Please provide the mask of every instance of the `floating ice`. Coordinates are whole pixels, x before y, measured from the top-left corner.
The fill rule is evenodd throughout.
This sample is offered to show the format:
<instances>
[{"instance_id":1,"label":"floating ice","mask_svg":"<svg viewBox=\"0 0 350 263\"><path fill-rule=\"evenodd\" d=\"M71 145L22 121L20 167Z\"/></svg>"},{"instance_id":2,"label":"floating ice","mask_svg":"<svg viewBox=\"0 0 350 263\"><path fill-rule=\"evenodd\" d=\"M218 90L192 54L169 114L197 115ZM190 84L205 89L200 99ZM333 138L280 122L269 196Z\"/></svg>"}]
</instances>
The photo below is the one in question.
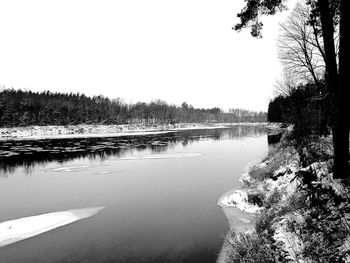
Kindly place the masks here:
<instances>
[{"instance_id":1,"label":"floating ice","mask_svg":"<svg viewBox=\"0 0 350 263\"><path fill-rule=\"evenodd\" d=\"M98 172L93 173L96 175L104 175L111 174L114 172L110 171L100 171ZM119 171L113 171L116 172L121 172Z\"/></svg>"},{"instance_id":2,"label":"floating ice","mask_svg":"<svg viewBox=\"0 0 350 263\"><path fill-rule=\"evenodd\" d=\"M90 208L76 209L38 215L7 221L0 223L0 247L4 246L26 239L36 236L43 233L54 229L83 219L88 218L96 214L101 211L105 207L94 207Z\"/></svg>"},{"instance_id":3,"label":"floating ice","mask_svg":"<svg viewBox=\"0 0 350 263\"><path fill-rule=\"evenodd\" d=\"M137 155L128 157L124 157L117 159L120 160L134 160L151 159L162 159L177 158L181 158L198 157L204 155L200 153L174 153L172 154L157 154L141 155Z\"/></svg>"},{"instance_id":4,"label":"floating ice","mask_svg":"<svg viewBox=\"0 0 350 263\"><path fill-rule=\"evenodd\" d=\"M67 166L57 167L46 169L45 170L45 171L62 172L74 172L87 169L88 168L90 167L88 166L80 165L82 166Z\"/></svg>"}]
</instances>

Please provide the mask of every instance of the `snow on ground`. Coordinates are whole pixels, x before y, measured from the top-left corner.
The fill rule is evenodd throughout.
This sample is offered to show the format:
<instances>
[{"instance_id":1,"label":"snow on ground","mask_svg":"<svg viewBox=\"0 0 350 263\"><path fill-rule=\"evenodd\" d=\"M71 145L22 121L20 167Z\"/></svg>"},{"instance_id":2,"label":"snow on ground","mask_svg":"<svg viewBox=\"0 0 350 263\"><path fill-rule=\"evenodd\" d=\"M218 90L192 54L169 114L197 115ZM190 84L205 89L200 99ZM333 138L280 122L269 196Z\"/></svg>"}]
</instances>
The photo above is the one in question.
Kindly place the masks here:
<instances>
[{"instance_id":1,"label":"snow on ground","mask_svg":"<svg viewBox=\"0 0 350 263\"><path fill-rule=\"evenodd\" d=\"M284 167L282 167L275 172L274 176L278 178L276 180L270 179L266 179L265 183L268 189L268 193L272 194L273 193L275 189L276 190L282 194L281 202L285 202L290 196L296 192L298 186L298 182L295 178L295 173L297 169L292 165L288 165ZM276 176L281 174L282 172L283 176Z\"/></svg>"},{"instance_id":2,"label":"snow on ground","mask_svg":"<svg viewBox=\"0 0 350 263\"><path fill-rule=\"evenodd\" d=\"M227 207L235 207L246 213L254 213L252 214L259 213L262 209L262 208L258 206L248 203L248 195L246 191L240 189L236 190L231 194L227 195L223 197L219 200L219 206L220 204Z\"/></svg>"},{"instance_id":3,"label":"snow on ground","mask_svg":"<svg viewBox=\"0 0 350 263\"><path fill-rule=\"evenodd\" d=\"M0 247L4 246L35 236L54 229L80 220L88 218L96 214L101 211L104 207L93 207L91 208L75 209L33 216L18 219L7 221L0 223Z\"/></svg>"},{"instance_id":4,"label":"snow on ground","mask_svg":"<svg viewBox=\"0 0 350 263\"><path fill-rule=\"evenodd\" d=\"M189 128L189 127L198 128L199 125L191 124L178 124L174 125L170 124L166 125L144 125L131 124L127 125L79 125L57 126L32 126L22 127L4 128L0 128L0 140L19 139L41 139L64 138L74 138L97 137L109 137L133 135L139 135L164 133L172 131L176 131L176 129Z\"/></svg>"},{"instance_id":5,"label":"snow on ground","mask_svg":"<svg viewBox=\"0 0 350 263\"><path fill-rule=\"evenodd\" d=\"M218 200L218 205L222 207L235 207L243 212L255 214L261 212L262 208L256 205L248 203L248 192L244 189L238 189L227 193ZM255 168L261 168L265 167L268 163L268 161L261 162L261 160L254 160L249 163L245 166L244 172L239 179L240 184L248 183L253 182L249 174L250 169Z\"/></svg>"},{"instance_id":6,"label":"snow on ground","mask_svg":"<svg viewBox=\"0 0 350 263\"><path fill-rule=\"evenodd\" d=\"M100 133L66 133L68 134L55 133L55 130L53 130L52 133L47 133L41 134L41 132L35 133L30 132L32 131L21 133L15 132L10 134L12 135L7 135L3 136L0 131L0 141L13 140L31 140L52 139L60 139L83 138L96 138L109 137L132 136L139 136L151 134L163 134L177 131L146 131L136 130L132 132Z\"/></svg>"},{"instance_id":7,"label":"snow on ground","mask_svg":"<svg viewBox=\"0 0 350 263\"><path fill-rule=\"evenodd\" d=\"M333 189L339 196L350 198L350 194L343 184L342 184L340 179L333 179L333 174L330 170L329 163L327 162L316 162L305 168L304 168L300 170L306 171L310 169L311 168L315 171L317 172L317 176L319 181L319 184L323 185L325 187L329 187Z\"/></svg>"},{"instance_id":8,"label":"snow on ground","mask_svg":"<svg viewBox=\"0 0 350 263\"><path fill-rule=\"evenodd\" d=\"M272 227L273 233L272 237L279 249L283 252L286 259L292 262L296 262L305 263L310 261L303 256L304 244L300 236L290 228L290 222L295 222L299 225L304 225L305 221L305 211L301 210L287 211L277 216L276 211L280 212L288 206L298 192L298 188L301 182L297 176L299 171L309 171L310 169L316 172L318 179L312 182L319 185L323 188L332 188L338 196L350 198L350 193L340 180L334 179L331 170L331 162L316 162L305 168L301 168L299 161L299 154L285 146L281 151L277 151L265 161L259 164L253 166L249 165L247 171L243 173L239 180L244 188L231 191L219 199L218 203L223 209L226 215L225 209L235 208L248 213L257 213L261 212L273 215ZM275 201L278 197L278 203L263 211L264 208L249 204L248 199L248 194L258 194L261 193L266 202ZM329 137L317 143L321 152L331 153ZM348 237L341 248L342 252L348 251L350 247L350 239ZM237 223L236 217L228 218L230 226ZM350 256L347 257L345 262L350 262ZM349 215L344 216L347 220ZM248 171L255 171L255 173L251 173ZM266 173L268 176L264 177Z\"/></svg>"},{"instance_id":9,"label":"snow on ground","mask_svg":"<svg viewBox=\"0 0 350 263\"><path fill-rule=\"evenodd\" d=\"M182 131L183 130L206 129L216 129L223 128L235 125L244 125L267 126L267 123L249 123L239 124L227 123L223 124L215 123L178 123L174 124L156 124L152 125L138 124L112 125L78 125L56 126L30 126L22 127L0 128L0 141L9 140L27 140L50 139L79 138L104 137L112 137L136 135L159 134L170 132ZM272 124L271 127L275 127Z\"/></svg>"},{"instance_id":10,"label":"snow on ground","mask_svg":"<svg viewBox=\"0 0 350 263\"><path fill-rule=\"evenodd\" d=\"M302 253L304 246L302 241L298 235L294 232L291 232L288 228L288 221L291 218L301 223L305 220L302 215L298 213L294 212L293 213L286 215L283 219L279 221L274 224L274 229L275 229L273 237L286 253L286 258L292 262L304 263L305 261L303 258Z\"/></svg>"}]
</instances>

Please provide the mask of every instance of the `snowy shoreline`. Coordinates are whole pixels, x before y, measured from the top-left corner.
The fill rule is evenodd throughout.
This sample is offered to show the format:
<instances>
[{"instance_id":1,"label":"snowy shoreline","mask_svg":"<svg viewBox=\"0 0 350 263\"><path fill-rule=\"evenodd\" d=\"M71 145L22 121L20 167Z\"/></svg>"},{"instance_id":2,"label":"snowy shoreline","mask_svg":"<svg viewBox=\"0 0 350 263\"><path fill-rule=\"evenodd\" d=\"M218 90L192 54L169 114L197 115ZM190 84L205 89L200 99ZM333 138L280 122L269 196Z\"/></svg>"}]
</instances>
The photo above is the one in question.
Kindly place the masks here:
<instances>
[{"instance_id":1,"label":"snowy shoreline","mask_svg":"<svg viewBox=\"0 0 350 263\"><path fill-rule=\"evenodd\" d=\"M248 194L241 186L230 190L225 193L218 199L217 204L222 208L235 208L239 209L242 213L255 214L260 213L261 207L253 205L248 202ZM250 181L249 171L254 167L264 166L264 163L262 159L256 159L248 163L245 168L244 171L238 179L241 184L245 181Z\"/></svg>"},{"instance_id":2,"label":"snowy shoreline","mask_svg":"<svg viewBox=\"0 0 350 263\"><path fill-rule=\"evenodd\" d=\"M261 123L205 123L201 124L193 123L180 123L176 124L166 124L144 125L133 124L119 125L80 125L58 126L30 126L22 127L0 128L0 141L21 140L31 140L54 139L86 138L114 137L125 136L130 136L168 133L186 130L205 129L216 129L239 125L271 127L273 128L273 124Z\"/></svg>"},{"instance_id":3,"label":"snowy shoreline","mask_svg":"<svg viewBox=\"0 0 350 263\"><path fill-rule=\"evenodd\" d=\"M350 262L350 258L347 253L350 249L350 238L348 232L348 213L341 209L348 209L349 191L348 186L339 179L334 179L332 171L333 160L332 137L315 138L309 142L307 149L303 148L309 158L307 165L302 165L299 149L290 144L290 131L287 129L279 144L272 148L264 159L249 168L239 177L240 186L226 193L218 200L218 204L224 212L228 220L230 228L221 251L220 263L230 258L240 258L240 251L245 251L247 244L257 244L253 242L264 242L263 250L268 249L272 245L276 245L275 250L270 252L272 260L274 255L282 255L287 261L296 262L318 262L319 255L306 253L312 249L322 250L327 246L332 245L336 241L327 239L329 235L327 231L331 228L333 233L345 233L337 244L338 248L331 256L342 254L346 262ZM336 218L345 224L338 224L333 220L328 218ZM347 200L339 204L332 201L338 199ZM328 260L322 262L331 262L328 255L321 255ZM320 155L316 158L310 154L315 152ZM310 197L311 190L315 194ZM317 202L321 202L318 207Z\"/></svg>"}]
</instances>

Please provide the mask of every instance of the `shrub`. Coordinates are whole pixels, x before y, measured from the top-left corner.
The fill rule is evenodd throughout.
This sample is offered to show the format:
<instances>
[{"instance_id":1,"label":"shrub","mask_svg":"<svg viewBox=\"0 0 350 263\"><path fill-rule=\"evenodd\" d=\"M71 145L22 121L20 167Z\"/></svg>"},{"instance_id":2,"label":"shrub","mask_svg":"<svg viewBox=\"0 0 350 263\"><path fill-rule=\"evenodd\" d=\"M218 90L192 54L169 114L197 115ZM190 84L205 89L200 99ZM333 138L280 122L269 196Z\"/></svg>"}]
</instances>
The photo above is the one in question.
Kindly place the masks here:
<instances>
[{"instance_id":1,"label":"shrub","mask_svg":"<svg viewBox=\"0 0 350 263\"><path fill-rule=\"evenodd\" d=\"M227 249L226 253L227 257L226 263L254 263L252 262L260 263L273 263L277 262L275 257L274 252L271 248L265 241L263 238L256 234L245 234L241 233L237 235L231 233L231 237L227 240Z\"/></svg>"},{"instance_id":2,"label":"shrub","mask_svg":"<svg viewBox=\"0 0 350 263\"><path fill-rule=\"evenodd\" d=\"M267 210L274 206L274 205L278 204L281 199L282 195L276 188L266 199L264 202L264 206Z\"/></svg>"},{"instance_id":3,"label":"shrub","mask_svg":"<svg viewBox=\"0 0 350 263\"><path fill-rule=\"evenodd\" d=\"M256 220L255 227L256 232L260 235L265 235L265 237L267 237L271 238L273 234L272 225L273 222L271 222L275 219L276 215L276 214L271 212L263 211Z\"/></svg>"},{"instance_id":4,"label":"shrub","mask_svg":"<svg viewBox=\"0 0 350 263\"><path fill-rule=\"evenodd\" d=\"M291 147L287 146L283 146L283 148L278 147L273 149L265 160L265 164L263 167L261 164L253 167L249 172L250 177L254 180L261 182L267 179L277 179L273 177L277 170L286 165L297 160L297 152Z\"/></svg>"},{"instance_id":5,"label":"shrub","mask_svg":"<svg viewBox=\"0 0 350 263\"><path fill-rule=\"evenodd\" d=\"M262 181L266 179L271 178L273 174L273 170L271 169L270 165L267 165L263 167L257 166L253 167L249 172L249 174L253 180Z\"/></svg>"},{"instance_id":6,"label":"shrub","mask_svg":"<svg viewBox=\"0 0 350 263\"><path fill-rule=\"evenodd\" d=\"M304 194L305 221L300 236L304 244L304 257L309 259L314 262L345 262L345 258L350 254L350 251L343 251L342 247L345 241L350 235L350 221L348 216L350 212L350 200L348 195L349 189L347 185L342 185L342 191L338 192L339 188L337 190L330 184L323 184L317 176L317 171L311 169L300 171L297 175L302 183L298 191Z\"/></svg>"}]
</instances>

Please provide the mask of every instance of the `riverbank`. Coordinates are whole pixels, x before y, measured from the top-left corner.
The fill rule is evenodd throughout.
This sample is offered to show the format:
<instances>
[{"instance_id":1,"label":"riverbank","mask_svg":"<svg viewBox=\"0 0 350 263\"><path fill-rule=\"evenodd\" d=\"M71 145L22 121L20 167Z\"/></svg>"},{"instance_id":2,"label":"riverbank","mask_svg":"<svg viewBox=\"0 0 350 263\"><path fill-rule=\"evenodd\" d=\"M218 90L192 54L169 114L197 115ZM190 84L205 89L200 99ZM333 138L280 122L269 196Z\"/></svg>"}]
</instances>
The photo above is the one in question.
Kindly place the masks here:
<instances>
[{"instance_id":1,"label":"riverbank","mask_svg":"<svg viewBox=\"0 0 350 263\"><path fill-rule=\"evenodd\" d=\"M150 125L142 124L107 125L89 125L83 124L79 125L57 126L30 126L22 127L0 128L0 141L13 140L28 140L51 139L85 138L112 137L136 135L158 134L171 132L175 132L183 130L204 129L215 129L229 127L235 125L246 125L263 126L269 129L274 129L278 127L278 124L258 123L178 123L174 124L154 124Z\"/></svg>"},{"instance_id":2,"label":"riverbank","mask_svg":"<svg viewBox=\"0 0 350 263\"><path fill-rule=\"evenodd\" d=\"M268 156L259 163L253 166L240 177L241 188L233 190L219 199L218 203L223 209L226 215L230 209L240 210L245 216L250 215L253 221L244 229L234 227L236 218L227 217L231 226L223 247L226 262L339 262L350 262L350 201L350 188L332 177L332 143L330 137L313 138L306 147L298 148L296 143L289 138L291 130L284 134L280 143L269 152Z\"/></svg>"}]
</instances>

